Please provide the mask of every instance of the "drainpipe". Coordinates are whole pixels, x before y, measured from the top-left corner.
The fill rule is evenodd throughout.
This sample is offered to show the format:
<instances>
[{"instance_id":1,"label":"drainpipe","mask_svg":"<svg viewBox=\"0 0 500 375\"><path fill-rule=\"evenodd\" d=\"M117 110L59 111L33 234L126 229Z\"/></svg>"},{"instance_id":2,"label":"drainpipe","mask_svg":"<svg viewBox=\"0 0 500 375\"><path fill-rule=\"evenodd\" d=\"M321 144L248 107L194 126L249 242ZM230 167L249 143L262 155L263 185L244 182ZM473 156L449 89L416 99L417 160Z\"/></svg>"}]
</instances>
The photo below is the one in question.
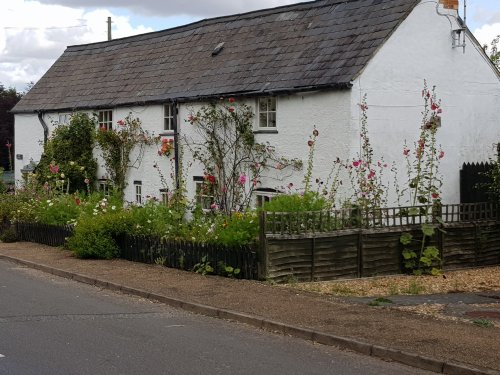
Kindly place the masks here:
<instances>
[{"instance_id":1,"label":"drainpipe","mask_svg":"<svg viewBox=\"0 0 500 375\"><path fill-rule=\"evenodd\" d=\"M48 127L43 118L43 112L41 111L39 111L37 112L39 121L43 128L44 134L44 145L46 145L48 139L48 135L49 131Z\"/></svg>"},{"instance_id":2,"label":"drainpipe","mask_svg":"<svg viewBox=\"0 0 500 375\"><path fill-rule=\"evenodd\" d=\"M172 100L173 117L174 139L174 168L175 178L176 190L180 189L180 175L181 171L179 171L179 138L178 115L178 104L176 99Z\"/></svg>"}]
</instances>

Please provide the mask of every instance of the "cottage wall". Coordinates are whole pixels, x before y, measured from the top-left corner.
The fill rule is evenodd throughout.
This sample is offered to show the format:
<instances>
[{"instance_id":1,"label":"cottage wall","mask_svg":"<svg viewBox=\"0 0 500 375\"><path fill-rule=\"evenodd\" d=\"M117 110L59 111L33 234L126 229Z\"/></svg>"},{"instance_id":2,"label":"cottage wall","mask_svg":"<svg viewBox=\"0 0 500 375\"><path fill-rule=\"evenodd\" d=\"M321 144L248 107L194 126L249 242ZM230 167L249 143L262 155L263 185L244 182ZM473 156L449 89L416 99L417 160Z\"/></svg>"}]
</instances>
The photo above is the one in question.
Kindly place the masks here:
<instances>
[{"instance_id":1,"label":"cottage wall","mask_svg":"<svg viewBox=\"0 0 500 375\"><path fill-rule=\"evenodd\" d=\"M352 115L351 122L353 127L359 128L359 103L364 93L368 96L369 129L373 145L378 156L384 156L385 160L396 162L399 170L399 183L404 184L406 177L403 156L404 139L411 145L417 140L423 107L421 93L425 79L431 88L435 84L438 98L442 98L442 126L438 133L438 140L445 152L441 167L443 178L443 200L447 203L459 203L459 169L464 162L482 162L494 155L495 143L500 142L500 124L498 114L500 106L500 82L497 74L475 41L467 36L465 54L462 48L452 48L451 30L459 27L455 18L437 15L436 4L424 1L408 17L374 57L354 83L351 103ZM352 152L359 150L359 140L355 139L352 144ZM452 11L447 11L449 15L457 15Z\"/></svg>"}]
</instances>

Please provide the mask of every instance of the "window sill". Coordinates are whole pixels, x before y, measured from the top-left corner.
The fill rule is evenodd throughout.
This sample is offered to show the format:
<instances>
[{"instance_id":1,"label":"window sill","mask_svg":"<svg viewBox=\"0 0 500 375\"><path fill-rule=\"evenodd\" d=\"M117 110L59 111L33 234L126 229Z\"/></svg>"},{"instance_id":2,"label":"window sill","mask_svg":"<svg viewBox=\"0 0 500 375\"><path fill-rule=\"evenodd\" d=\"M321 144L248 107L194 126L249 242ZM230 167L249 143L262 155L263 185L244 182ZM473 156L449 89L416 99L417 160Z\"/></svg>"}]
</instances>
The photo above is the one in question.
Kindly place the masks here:
<instances>
[{"instance_id":1,"label":"window sill","mask_svg":"<svg viewBox=\"0 0 500 375\"><path fill-rule=\"evenodd\" d=\"M252 132L255 134L278 134L278 130L276 129L259 129Z\"/></svg>"},{"instance_id":2,"label":"window sill","mask_svg":"<svg viewBox=\"0 0 500 375\"><path fill-rule=\"evenodd\" d=\"M175 132L173 131L161 131L163 132L159 133L159 136L174 136L175 134Z\"/></svg>"}]
</instances>

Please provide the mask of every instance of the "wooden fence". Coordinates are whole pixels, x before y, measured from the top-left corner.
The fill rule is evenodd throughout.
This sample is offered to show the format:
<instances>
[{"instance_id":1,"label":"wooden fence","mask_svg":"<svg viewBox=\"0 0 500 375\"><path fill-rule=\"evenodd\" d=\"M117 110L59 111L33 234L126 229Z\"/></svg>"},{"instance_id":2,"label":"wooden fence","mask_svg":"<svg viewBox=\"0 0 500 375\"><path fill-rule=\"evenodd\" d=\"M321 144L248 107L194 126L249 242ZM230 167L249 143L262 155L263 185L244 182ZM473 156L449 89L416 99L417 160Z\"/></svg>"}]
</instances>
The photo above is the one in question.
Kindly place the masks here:
<instances>
[{"instance_id":1,"label":"wooden fence","mask_svg":"<svg viewBox=\"0 0 500 375\"><path fill-rule=\"evenodd\" d=\"M405 232L411 233L415 239L422 239L421 224L428 221L440 229L428 244L439 248L443 267L448 269L462 267L482 266L500 264L500 227L499 204L482 204L450 205L436 207L421 207L416 209L409 207L381 209L368 214L361 214L353 209L327 212L291 213L261 213L261 226L259 255L260 263L260 278L268 278L280 283L292 279L302 281L326 280L396 274L404 272L402 254L403 246L400 242L400 235Z\"/></svg>"},{"instance_id":2,"label":"wooden fence","mask_svg":"<svg viewBox=\"0 0 500 375\"><path fill-rule=\"evenodd\" d=\"M60 246L64 246L67 240L73 234L73 228L70 226L58 226L35 223L17 222L15 226L16 228L16 233L18 240L43 244L56 247Z\"/></svg>"},{"instance_id":3,"label":"wooden fence","mask_svg":"<svg viewBox=\"0 0 500 375\"><path fill-rule=\"evenodd\" d=\"M224 275L225 271L223 266L228 266L240 269L239 278L252 279L257 279L257 252L246 246L234 247L228 247L220 245L168 240L159 237L145 236L134 236L124 235L117 238L117 243L120 249L120 257L131 261L147 263L151 264L156 263L164 265L171 268L190 270L205 257L210 266L214 268L214 273Z\"/></svg>"}]
</instances>

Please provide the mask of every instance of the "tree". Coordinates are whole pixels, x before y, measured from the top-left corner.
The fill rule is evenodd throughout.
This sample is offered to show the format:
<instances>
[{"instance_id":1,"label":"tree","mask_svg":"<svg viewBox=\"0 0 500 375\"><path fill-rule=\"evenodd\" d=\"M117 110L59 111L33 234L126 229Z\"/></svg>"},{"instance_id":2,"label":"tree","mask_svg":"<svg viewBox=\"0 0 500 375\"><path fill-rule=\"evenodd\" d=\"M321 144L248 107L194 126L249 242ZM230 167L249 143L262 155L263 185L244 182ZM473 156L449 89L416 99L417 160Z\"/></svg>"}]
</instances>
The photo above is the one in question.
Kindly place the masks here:
<instances>
[{"instance_id":1,"label":"tree","mask_svg":"<svg viewBox=\"0 0 500 375\"><path fill-rule=\"evenodd\" d=\"M10 111L22 97L21 93L18 93L15 88L10 88L6 89L0 82L0 166L6 170L12 169L12 160L14 153L13 141L14 135L14 115Z\"/></svg>"},{"instance_id":2,"label":"tree","mask_svg":"<svg viewBox=\"0 0 500 375\"><path fill-rule=\"evenodd\" d=\"M500 70L500 51L498 45L500 42L500 35L498 35L491 43L490 48L486 45L484 45L484 49L485 51L489 56L493 64Z\"/></svg>"}]
</instances>

